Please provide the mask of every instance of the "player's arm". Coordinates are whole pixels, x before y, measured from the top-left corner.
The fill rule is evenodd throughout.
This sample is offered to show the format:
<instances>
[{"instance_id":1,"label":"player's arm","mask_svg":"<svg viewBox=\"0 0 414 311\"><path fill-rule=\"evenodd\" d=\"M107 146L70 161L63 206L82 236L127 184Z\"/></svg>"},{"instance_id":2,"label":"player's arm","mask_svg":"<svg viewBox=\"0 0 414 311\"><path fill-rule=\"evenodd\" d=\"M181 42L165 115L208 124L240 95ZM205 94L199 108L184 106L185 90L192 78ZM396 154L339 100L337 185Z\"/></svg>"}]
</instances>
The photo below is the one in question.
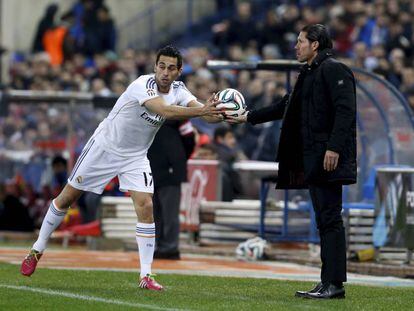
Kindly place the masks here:
<instances>
[{"instance_id":1,"label":"player's arm","mask_svg":"<svg viewBox=\"0 0 414 311\"><path fill-rule=\"evenodd\" d=\"M169 105L165 102L163 98L159 96L148 100L144 103L145 107L152 112L158 114L167 119L179 120L183 120L195 117L201 117L211 119L216 119L221 118L222 121L224 119L221 115L221 109L215 107L220 101L210 101L204 105L188 105L187 107L183 107L175 105Z\"/></svg>"}]
</instances>

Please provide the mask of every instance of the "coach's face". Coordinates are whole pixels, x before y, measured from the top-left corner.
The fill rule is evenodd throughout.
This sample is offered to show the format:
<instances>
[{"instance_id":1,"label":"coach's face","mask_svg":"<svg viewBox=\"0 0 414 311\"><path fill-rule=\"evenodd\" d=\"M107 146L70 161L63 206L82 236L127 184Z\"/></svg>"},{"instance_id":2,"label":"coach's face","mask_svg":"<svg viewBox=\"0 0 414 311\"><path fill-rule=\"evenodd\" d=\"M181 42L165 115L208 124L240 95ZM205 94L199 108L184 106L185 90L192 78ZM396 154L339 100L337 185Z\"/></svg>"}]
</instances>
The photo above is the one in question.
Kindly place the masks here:
<instances>
[{"instance_id":1,"label":"coach's face","mask_svg":"<svg viewBox=\"0 0 414 311\"><path fill-rule=\"evenodd\" d=\"M174 80L176 80L181 73L183 68L178 68L177 64L178 58L161 55L158 61L155 65L154 72L155 70L155 78L158 88L161 92L168 93L170 86Z\"/></svg>"},{"instance_id":2,"label":"coach's face","mask_svg":"<svg viewBox=\"0 0 414 311\"><path fill-rule=\"evenodd\" d=\"M319 41L310 42L306 37L307 32L300 32L299 37L298 35L297 43L295 46L296 53L296 57L299 62L306 62L310 65L317 54L317 50L319 45Z\"/></svg>"}]
</instances>

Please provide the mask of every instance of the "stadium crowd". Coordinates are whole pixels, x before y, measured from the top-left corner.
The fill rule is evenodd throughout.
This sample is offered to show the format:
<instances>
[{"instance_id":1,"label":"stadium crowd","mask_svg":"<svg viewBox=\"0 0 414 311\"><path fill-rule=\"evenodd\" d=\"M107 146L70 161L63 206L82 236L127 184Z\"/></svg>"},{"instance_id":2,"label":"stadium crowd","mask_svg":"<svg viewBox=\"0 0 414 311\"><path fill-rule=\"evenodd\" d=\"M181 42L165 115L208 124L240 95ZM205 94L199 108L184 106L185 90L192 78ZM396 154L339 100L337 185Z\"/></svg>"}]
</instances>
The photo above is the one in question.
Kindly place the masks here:
<instances>
[{"instance_id":1,"label":"stadium crowd","mask_svg":"<svg viewBox=\"0 0 414 311\"><path fill-rule=\"evenodd\" d=\"M248 107L267 106L285 94L285 74L271 71L227 71L213 72L206 68L206 60L220 58L233 61L279 59L294 59L294 49L298 33L305 24L320 23L328 25L333 36L335 54L345 63L371 71L384 77L405 95L414 110L414 24L411 17L414 13L414 3L410 0L375 0L371 1L353 0L344 1L299 0L295 1L268 1L267 11L260 11L259 1L239 1L232 6L235 12L211 27L211 42L206 42L204 46L187 46L182 50L184 57L184 68L182 78L188 87L199 100L204 101L214 92L229 87L237 88L245 96ZM22 90L52 90L93 92L98 95L121 94L132 81L140 75L152 72L156 51L127 49L116 52L115 25L103 1L84 0L79 2L57 22L58 8L54 6L49 7L36 32L32 53L11 53L10 83L3 88ZM69 120L73 121L75 154L80 151L94 129L107 112L101 109L95 110L88 106L79 106L71 113L67 107L57 105L39 104L26 106L10 104L6 116L0 116L0 181L2 192L21 198L26 206L39 206L30 212L35 224L45 209L55 187L60 187L58 180L63 174L53 174L52 158L66 150ZM249 159L273 161L276 151L274 142L278 141L279 122L274 122L252 127L247 124L233 127L238 147ZM196 137L202 137L204 143L213 142L214 127L197 120L193 123L198 132ZM64 30L61 38L56 29ZM54 36L59 36L60 40L49 40ZM49 46L51 41L59 46Z\"/></svg>"}]
</instances>

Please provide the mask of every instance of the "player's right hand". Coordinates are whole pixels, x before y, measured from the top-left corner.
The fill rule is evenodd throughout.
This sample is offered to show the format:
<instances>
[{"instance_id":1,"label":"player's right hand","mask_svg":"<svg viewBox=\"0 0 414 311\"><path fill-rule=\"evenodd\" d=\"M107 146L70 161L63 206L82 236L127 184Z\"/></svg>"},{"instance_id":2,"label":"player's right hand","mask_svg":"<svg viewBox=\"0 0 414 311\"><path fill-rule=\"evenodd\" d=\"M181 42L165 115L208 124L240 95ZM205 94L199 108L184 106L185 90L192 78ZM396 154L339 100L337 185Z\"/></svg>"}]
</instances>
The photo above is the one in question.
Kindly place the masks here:
<instances>
[{"instance_id":1,"label":"player's right hand","mask_svg":"<svg viewBox=\"0 0 414 311\"><path fill-rule=\"evenodd\" d=\"M206 104L204 104L202 111L202 115L205 116L219 117L223 115L222 114L224 110L216 107L221 102L218 98L217 94L215 93L213 93L211 97L207 100Z\"/></svg>"}]
</instances>

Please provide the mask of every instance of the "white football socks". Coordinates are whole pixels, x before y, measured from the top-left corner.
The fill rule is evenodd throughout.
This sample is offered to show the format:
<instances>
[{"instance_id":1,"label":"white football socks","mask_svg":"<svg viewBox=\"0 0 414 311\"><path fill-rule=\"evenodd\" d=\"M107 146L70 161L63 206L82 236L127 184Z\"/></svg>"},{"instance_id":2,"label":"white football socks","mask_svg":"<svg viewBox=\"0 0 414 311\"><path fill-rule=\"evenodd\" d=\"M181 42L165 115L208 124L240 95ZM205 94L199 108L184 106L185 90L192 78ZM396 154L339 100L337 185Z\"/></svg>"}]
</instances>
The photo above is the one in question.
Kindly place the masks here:
<instances>
[{"instance_id":1,"label":"white football socks","mask_svg":"<svg viewBox=\"0 0 414 311\"><path fill-rule=\"evenodd\" d=\"M146 223L137 223L136 228L136 241L137 241L140 260L140 276L141 278L147 275L147 274L151 274L151 267L153 260L155 241L155 223L148 224Z\"/></svg>"},{"instance_id":2,"label":"white football socks","mask_svg":"<svg viewBox=\"0 0 414 311\"><path fill-rule=\"evenodd\" d=\"M51 235L56 229L60 224L66 215L66 211L58 210L54 204L53 200L43 220L42 224L37 241L34 244L32 248L37 251L41 253L46 249L48 241Z\"/></svg>"}]
</instances>

